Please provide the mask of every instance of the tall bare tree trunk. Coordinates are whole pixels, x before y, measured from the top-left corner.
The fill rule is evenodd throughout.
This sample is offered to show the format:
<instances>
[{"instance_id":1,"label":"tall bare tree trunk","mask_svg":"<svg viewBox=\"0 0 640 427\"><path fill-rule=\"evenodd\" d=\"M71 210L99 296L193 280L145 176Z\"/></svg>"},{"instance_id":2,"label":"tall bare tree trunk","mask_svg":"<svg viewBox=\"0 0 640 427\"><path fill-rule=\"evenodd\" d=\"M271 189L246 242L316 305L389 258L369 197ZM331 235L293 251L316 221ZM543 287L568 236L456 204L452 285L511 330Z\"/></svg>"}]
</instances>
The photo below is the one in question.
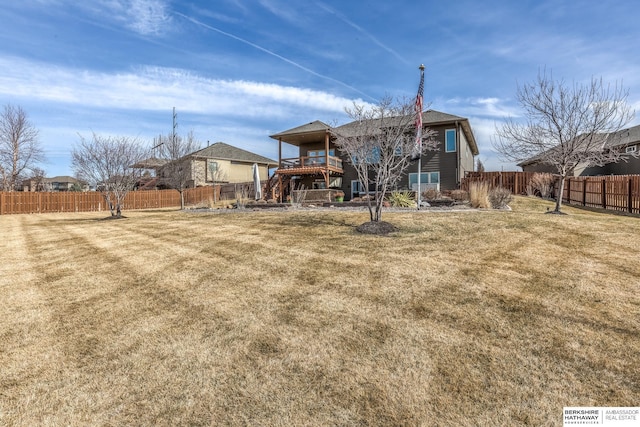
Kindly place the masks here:
<instances>
[{"instance_id":1,"label":"tall bare tree trunk","mask_svg":"<svg viewBox=\"0 0 640 427\"><path fill-rule=\"evenodd\" d=\"M564 174L561 176L558 188L558 193L556 198L556 202L554 212L561 212L561 208L564 190L564 185L566 178Z\"/></svg>"}]
</instances>

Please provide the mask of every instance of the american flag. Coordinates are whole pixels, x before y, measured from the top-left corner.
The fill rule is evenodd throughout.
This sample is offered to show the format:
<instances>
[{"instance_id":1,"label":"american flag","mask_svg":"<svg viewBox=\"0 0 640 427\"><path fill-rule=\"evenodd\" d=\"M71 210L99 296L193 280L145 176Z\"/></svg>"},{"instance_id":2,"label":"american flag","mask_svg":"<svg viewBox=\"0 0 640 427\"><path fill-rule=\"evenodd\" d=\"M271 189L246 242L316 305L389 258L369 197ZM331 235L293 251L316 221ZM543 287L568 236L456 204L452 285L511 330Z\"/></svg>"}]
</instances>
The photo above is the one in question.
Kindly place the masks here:
<instances>
[{"instance_id":1,"label":"american flag","mask_svg":"<svg viewBox=\"0 0 640 427\"><path fill-rule=\"evenodd\" d=\"M414 151L414 159L420 156L422 149L422 129L423 125L422 118L423 102L424 80L424 66L421 65L420 67L421 73L421 77L417 95L416 97L415 106L416 120L415 118L416 135Z\"/></svg>"}]
</instances>

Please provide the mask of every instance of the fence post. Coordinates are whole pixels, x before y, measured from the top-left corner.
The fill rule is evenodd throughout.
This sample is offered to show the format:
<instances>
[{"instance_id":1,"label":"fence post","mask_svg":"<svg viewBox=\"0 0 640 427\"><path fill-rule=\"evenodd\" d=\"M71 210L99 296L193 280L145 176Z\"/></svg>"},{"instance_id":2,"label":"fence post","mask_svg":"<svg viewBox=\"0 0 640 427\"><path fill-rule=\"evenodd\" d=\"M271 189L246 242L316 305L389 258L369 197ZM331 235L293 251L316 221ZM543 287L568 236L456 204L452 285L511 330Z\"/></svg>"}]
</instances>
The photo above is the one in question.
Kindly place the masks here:
<instances>
[{"instance_id":1,"label":"fence post","mask_svg":"<svg viewBox=\"0 0 640 427\"><path fill-rule=\"evenodd\" d=\"M571 204L571 177L568 177L567 180L567 203ZM564 191L564 188L559 190L563 193L561 193L561 198Z\"/></svg>"},{"instance_id":2,"label":"fence post","mask_svg":"<svg viewBox=\"0 0 640 427\"><path fill-rule=\"evenodd\" d=\"M631 213L633 212L633 208L632 210L633 205L632 192L633 187L632 182L633 182L631 177L629 175L628 180L628 201L627 199L628 207L628 212Z\"/></svg>"},{"instance_id":3,"label":"fence post","mask_svg":"<svg viewBox=\"0 0 640 427\"><path fill-rule=\"evenodd\" d=\"M602 187L601 189L602 199L602 203L603 209L607 209L606 192L606 179L602 179L601 183Z\"/></svg>"},{"instance_id":4,"label":"fence post","mask_svg":"<svg viewBox=\"0 0 640 427\"><path fill-rule=\"evenodd\" d=\"M3 215L5 211L5 198L4 191L1 191L0 194L0 215Z\"/></svg>"},{"instance_id":5,"label":"fence post","mask_svg":"<svg viewBox=\"0 0 640 427\"><path fill-rule=\"evenodd\" d=\"M586 206L586 192L587 182L587 178L584 178L582 181L583 186L582 193L582 205L585 206Z\"/></svg>"}]
</instances>

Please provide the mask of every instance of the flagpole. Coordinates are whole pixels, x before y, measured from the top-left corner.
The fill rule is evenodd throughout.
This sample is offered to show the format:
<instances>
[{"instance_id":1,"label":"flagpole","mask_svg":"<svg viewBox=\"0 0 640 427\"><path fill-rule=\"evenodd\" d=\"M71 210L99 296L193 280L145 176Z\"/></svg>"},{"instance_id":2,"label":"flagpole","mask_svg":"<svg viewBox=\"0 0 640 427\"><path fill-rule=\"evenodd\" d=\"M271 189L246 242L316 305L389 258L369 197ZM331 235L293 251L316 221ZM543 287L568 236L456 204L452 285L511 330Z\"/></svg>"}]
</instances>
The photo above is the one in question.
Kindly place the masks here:
<instances>
[{"instance_id":1,"label":"flagpole","mask_svg":"<svg viewBox=\"0 0 640 427\"><path fill-rule=\"evenodd\" d=\"M423 95L422 90L423 92L424 72L425 67L422 63L419 67L421 73L421 77L419 89L418 93L417 98L420 102L416 102L416 112L420 119L416 121L419 122L420 129L416 129L416 134L418 139L417 143L419 151L418 152L418 161L417 184L417 188L418 192L417 199L417 210L419 210L421 206L421 165L422 143L422 111L423 101L422 99Z\"/></svg>"}]
</instances>

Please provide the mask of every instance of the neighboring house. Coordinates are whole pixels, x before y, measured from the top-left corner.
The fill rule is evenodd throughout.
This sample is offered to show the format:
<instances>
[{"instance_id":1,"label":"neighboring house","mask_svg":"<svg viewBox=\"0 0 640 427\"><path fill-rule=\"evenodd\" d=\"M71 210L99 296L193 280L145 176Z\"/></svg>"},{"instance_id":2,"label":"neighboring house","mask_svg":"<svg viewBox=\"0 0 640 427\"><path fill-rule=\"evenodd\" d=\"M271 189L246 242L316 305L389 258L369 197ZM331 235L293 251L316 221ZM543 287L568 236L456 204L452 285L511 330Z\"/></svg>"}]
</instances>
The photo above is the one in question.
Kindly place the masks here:
<instances>
[{"instance_id":1,"label":"neighboring house","mask_svg":"<svg viewBox=\"0 0 640 427\"><path fill-rule=\"evenodd\" d=\"M23 181L23 192L46 191L60 192L69 191L89 191L89 186L87 183L70 176L58 176L50 178L33 178Z\"/></svg>"},{"instance_id":2,"label":"neighboring house","mask_svg":"<svg viewBox=\"0 0 640 427\"><path fill-rule=\"evenodd\" d=\"M258 164L260 179L267 180L269 176L269 169L279 165L276 161L234 146L221 142L217 142L205 148L192 153L179 160L187 170L190 177L187 187L191 188L195 187L211 185L215 183L237 183L253 181L252 168L254 162ZM157 169L157 175L161 180L164 173L164 166L160 165Z\"/></svg>"},{"instance_id":3,"label":"neighboring house","mask_svg":"<svg viewBox=\"0 0 640 427\"><path fill-rule=\"evenodd\" d=\"M640 174L640 131L640 125L614 133L610 135L609 143L605 144L605 149L615 148L620 150L625 154L621 160L617 162L609 163L603 166L591 166L579 165L570 172L568 176L586 176ZM550 164L541 162L538 157L533 157L517 164L526 172L539 172L558 173L557 169Z\"/></svg>"},{"instance_id":4,"label":"neighboring house","mask_svg":"<svg viewBox=\"0 0 640 427\"><path fill-rule=\"evenodd\" d=\"M276 172L281 186L290 180L311 189L338 188L344 191L347 200L362 195L368 189L362 189L357 177L357 173L344 154L340 152L334 144L330 126L320 121L315 121L310 123L269 136L279 142L279 164ZM423 111L423 125L437 132L436 138L439 142L437 149L424 154L421 160L421 186L423 190L428 187L433 187L439 190L450 190L457 189L466 172L474 170L474 157L480 153L468 119L433 110ZM397 189L408 189L417 190L418 174L418 160L412 162ZM299 147L299 156L295 158L282 158L282 142ZM348 123L335 129L344 130L353 124Z\"/></svg>"}]
</instances>

